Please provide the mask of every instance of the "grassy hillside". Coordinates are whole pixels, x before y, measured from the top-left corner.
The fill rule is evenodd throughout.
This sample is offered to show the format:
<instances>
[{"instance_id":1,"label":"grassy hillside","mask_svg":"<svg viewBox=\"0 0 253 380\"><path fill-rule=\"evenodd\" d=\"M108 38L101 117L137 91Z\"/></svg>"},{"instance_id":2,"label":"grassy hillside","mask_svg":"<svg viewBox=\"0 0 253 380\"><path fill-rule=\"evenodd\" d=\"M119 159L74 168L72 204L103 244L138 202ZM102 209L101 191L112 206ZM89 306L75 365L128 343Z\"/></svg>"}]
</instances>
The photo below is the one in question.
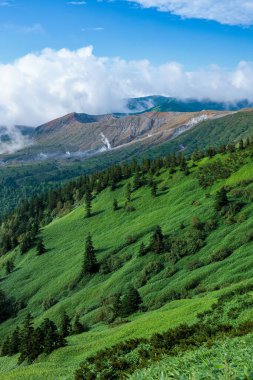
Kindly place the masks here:
<instances>
[{"instance_id":1,"label":"grassy hillside","mask_svg":"<svg viewBox=\"0 0 253 380\"><path fill-rule=\"evenodd\" d=\"M18 325L22 324L27 313L31 311L37 326L45 318L49 318L59 324L64 310L73 318L78 312L82 322L91 326L88 332L68 338L68 345L55 351L48 356L42 356L32 365L17 366L17 356L0 358L0 376L2 380L9 379L72 379L74 371L85 358L104 348L131 338L148 337L155 333L164 331L181 323L194 323L198 313L210 309L220 295L238 286L253 284L252 250L253 210L253 168L249 151L220 155L210 159L206 158L191 167L189 176L178 170L172 175L168 169L161 169L154 179L158 184L158 195L153 197L149 186L145 185L132 193L132 205L135 211L129 212L124 209L127 183L133 183L133 178L121 181L116 190L112 191L108 188L94 198L92 205L93 217L86 219L83 201L76 204L72 211L61 217L56 218L41 231L47 250L43 256L37 256L34 248L22 256L18 248L0 258L1 287L7 295L25 303L26 307L20 311L16 317L8 320L0 325L0 339L2 339ZM198 248L173 262L170 252L158 254L150 252L143 256L138 253L141 242L147 245L155 227L159 224L166 236L175 234L178 239L187 238L188 244L194 244L191 238L196 232L197 217L209 229ZM130 284L137 288L143 300L143 308L137 313L117 323L108 325L102 317L102 300L117 292L124 293ZM110 273L100 273L86 276L79 282L84 253L84 239L91 232L99 264L109 260L110 264ZM208 165L221 162L225 165L235 162L232 173L225 179L214 179L213 185L204 189L200 187L197 176L201 168L205 171ZM223 186L229 186L229 198L232 203L238 199L244 202L242 209L234 213L217 217L217 212L214 207L216 192ZM252 308L241 308L236 320L241 321L252 319L253 313ZM5 263L12 258L16 269L9 275L5 275ZM43 307L43 302L53 297L55 304L47 310ZM112 204L115 197L118 201L120 209L113 212ZM229 254L221 257L229 249Z\"/></svg>"},{"instance_id":2,"label":"grassy hillside","mask_svg":"<svg viewBox=\"0 0 253 380\"><path fill-rule=\"evenodd\" d=\"M139 143L134 144L124 149L119 149L109 152L84 160L73 160L26 163L9 163L7 161L5 166L0 166L0 219L5 214L16 207L21 199L30 197L35 194L44 192L50 188L59 186L61 184L80 175L99 171L118 163L136 158L140 159L145 157L152 158L159 157L163 155L181 150L183 145L185 154L189 155L197 149L204 149L210 146L220 146L253 135L253 112L242 111L233 115L214 120L205 121L191 130L186 132L170 141L157 147L154 147ZM13 158L22 159L19 152L11 157Z\"/></svg>"}]
</instances>

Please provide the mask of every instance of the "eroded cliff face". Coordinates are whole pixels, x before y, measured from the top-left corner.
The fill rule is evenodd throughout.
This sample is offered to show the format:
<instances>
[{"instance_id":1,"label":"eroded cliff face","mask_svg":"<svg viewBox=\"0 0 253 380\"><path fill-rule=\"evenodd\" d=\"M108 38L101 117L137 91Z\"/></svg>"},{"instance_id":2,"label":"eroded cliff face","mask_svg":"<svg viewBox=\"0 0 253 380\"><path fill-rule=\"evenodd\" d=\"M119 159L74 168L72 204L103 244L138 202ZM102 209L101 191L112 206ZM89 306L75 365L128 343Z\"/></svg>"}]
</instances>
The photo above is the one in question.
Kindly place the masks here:
<instances>
[{"instance_id":1,"label":"eroded cliff face","mask_svg":"<svg viewBox=\"0 0 253 380\"><path fill-rule=\"evenodd\" d=\"M212 118L222 117L228 114L228 112L218 111L202 111L200 112L149 112L131 115L92 115L72 113L35 128L29 136L29 140L26 147L18 152L19 160L24 155L25 160L39 160L76 157L83 158L98 154L102 152L119 149L136 143L154 146L169 140L175 137L205 120Z\"/></svg>"}]
</instances>

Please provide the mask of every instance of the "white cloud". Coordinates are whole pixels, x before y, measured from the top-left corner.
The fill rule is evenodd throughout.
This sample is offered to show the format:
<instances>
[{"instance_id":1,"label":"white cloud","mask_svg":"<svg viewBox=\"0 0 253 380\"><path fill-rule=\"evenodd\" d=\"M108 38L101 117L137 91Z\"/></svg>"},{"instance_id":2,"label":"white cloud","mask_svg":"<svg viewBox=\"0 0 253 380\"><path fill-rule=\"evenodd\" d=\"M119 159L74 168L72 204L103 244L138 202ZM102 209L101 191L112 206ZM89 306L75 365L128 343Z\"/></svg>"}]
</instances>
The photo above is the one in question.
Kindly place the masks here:
<instances>
[{"instance_id":1,"label":"white cloud","mask_svg":"<svg viewBox=\"0 0 253 380\"><path fill-rule=\"evenodd\" d=\"M70 1L66 4L73 5L85 5L86 3L86 1Z\"/></svg>"},{"instance_id":2,"label":"white cloud","mask_svg":"<svg viewBox=\"0 0 253 380\"><path fill-rule=\"evenodd\" d=\"M204 98L229 101L245 98L253 101L253 62L241 62L231 71L225 70L218 66L213 66L196 71L186 71L183 66L176 62L171 62L158 66L152 65L148 60L136 61L128 61L118 58L97 57L93 52L92 47L86 47L75 51L64 49L57 51L46 49L37 54L29 54L9 64L0 64L0 125L11 125L15 124L36 125L73 111L95 114L119 111L125 111L123 99L154 94L183 98L194 97L199 99Z\"/></svg>"},{"instance_id":3,"label":"white cloud","mask_svg":"<svg viewBox=\"0 0 253 380\"><path fill-rule=\"evenodd\" d=\"M169 12L184 18L196 18L216 21L222 24L248 26L253 24L253 0L127 0L127 1L136 3L146 8L154 7L161 11Z\"/></svg>"},{"instance_id":4,"label":"white cloud","mask_svg":"<svg viewBox=\"0 0 253 380\"><path fill-rule=\"evenodd\" d=\"M10 1L0 1L0 7L8 7L13 6L13 3Z\"/></svg>"},{"instance_id":5,"label":"white cloud","mask_svg":"<svg viewBox=\"0 0 253 380\"><path fill-rule=\"evenodd\" d=\"M105 29L102 27L93 27L89 28L82 28L81 30L82 32L97 31L102 31Z\"/></svg>"},{"instance_id":6,"label":"white cloud","mask_svg":"<svg viewBox=\"0 0 253 380\"><path fill-rule=\"evenodd\" d=\"M17 33L25 34L36 33L40 34L45 33L45 31L42 25L37 23L38 24L26 25L21 26L23 25L9 24L3 24L0 29L4 29L13 31Z\"/></svg>"}]
</instances>

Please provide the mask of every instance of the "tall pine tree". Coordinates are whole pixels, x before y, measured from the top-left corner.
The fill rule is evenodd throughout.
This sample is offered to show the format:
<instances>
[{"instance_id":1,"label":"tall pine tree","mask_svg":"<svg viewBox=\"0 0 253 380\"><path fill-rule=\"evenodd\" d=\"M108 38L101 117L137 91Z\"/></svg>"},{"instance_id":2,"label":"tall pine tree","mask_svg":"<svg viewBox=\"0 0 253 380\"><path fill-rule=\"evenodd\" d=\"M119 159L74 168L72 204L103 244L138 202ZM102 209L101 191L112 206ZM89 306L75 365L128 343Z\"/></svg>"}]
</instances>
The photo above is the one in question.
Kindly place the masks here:
<instances>
[{"instance_id":1,"label":"tall pine tree","mask_svg":"<svg viewBox=\"0 0 253 380\"><path fill-rule=\"evenodd\" d=\"M155 230L151 239L150 245L150 249L156 253L158 254L163 252L165 247L164 238L161 227L158 225Z\"/></svg>"},{"instance_id":2,"label":"tall pine tree","mask_svg":"<svg viewBox=\"0 0 253 380\"><path fill-rule=\"evenodd\" d=\"M84 257L82 273L83 275L88 274L92 274L97 272L99 268L95 253L95 250L93 244L91 235L89 234L86 239L85 249L85 253Z\"/></svg>"}]
</instances>

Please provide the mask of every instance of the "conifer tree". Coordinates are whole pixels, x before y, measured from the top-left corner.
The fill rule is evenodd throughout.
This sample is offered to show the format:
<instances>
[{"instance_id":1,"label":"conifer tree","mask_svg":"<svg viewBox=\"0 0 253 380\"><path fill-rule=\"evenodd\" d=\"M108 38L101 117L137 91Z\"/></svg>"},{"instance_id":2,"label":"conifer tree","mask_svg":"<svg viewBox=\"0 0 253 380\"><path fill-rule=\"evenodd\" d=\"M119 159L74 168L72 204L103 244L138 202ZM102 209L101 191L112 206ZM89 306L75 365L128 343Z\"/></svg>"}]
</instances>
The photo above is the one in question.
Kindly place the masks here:
<instances>
[{"instance_id":1,"label":"conifer tree","mask_svg":"<svg viewBox=\"0 0 253 380\"><path fill-rule=\"evenodd\" d=\"M89 234L86 239L85 252L83 266L82 274L92 274L97 272L99 268L98 267L97 258L96 260L95 250L93 244L91 235Z\"/></svg>"},{"instance_id":2,"label":"conifer tree","mask_svg":"<svg viewBox=\"0 0 253 380\"><path fill-rule=\"evenodd\" d=\"M117 199L114 199L113 202L113 211L117 211L119 208Z\"/></svg>"},{"instance_id":3,"label":"conifer tree","mask_svg":"<svg viewBox=\"0 0 253 380\"><path fill-rule=\"evenodd\" d=\"M161 227L158 225L155 230L151 239L150 245L150 249L156 253L158 254L163 252L165 247L164 238Z\"/></svg>"},{"instance_id":4,"label":"conifer tree","mask_svg":"<svg viewBox=\"0 0 253 380\"><path fill-rule=\"evenodd\" d=\"M54 322L46 318L41 326L41 328L44 334L43 351L47 354L49 354L57 348L63 346L63 340L58 332L57 327Z\"/></svg>"},{"instance_id":5,"label":"conifer tree","mask_svg":"<svg viewBox=\"0 0 253 380\"><path fill-rule=\"evenodd\" d=\"M66 312L64 312L62 318L61 322L61 326L60 331L63 337L67 337L70 333L71 327L70 321L71 322L70 318Z\"/></svg>"},{"instance_id":6,"label":"conifer tree","mask_svg":"<svg viewBox=\"0 0 253 380\"><path fill-rule=\"evenodd\" d=\"M20 329L21 328L17 327L12 334L10 338L10 347L9 349L10 355L14 355L18 353L20 350L21 337L20 334Z\"/></svg>"},{"instance_id":7,"label":"conifer tree","mask_svg":"<svg viewBox=\"0 0 253 380\"><path fill-rule=\"evenodd\" d=\"M14 268L15 268L14 263L12 259L9 259L6 263L5 270L7 275L13 272Z\"/></svg>"},{"instance_id":8,"label":"conifer tree","mask_svg":"<svg viewBox=\"0 0 253 380\"><path fill-rule=\"evenodd\" d=\"M215 207L217 211L220 211L221 209L229 204L229 201L227 195L227 191L223 186L216 194L215 203Z\"/></svg>"},{"instance_id":9,"label":"conifer tree","mask_svg":"<svg viewBox=\"0 0 253 380\"><path fill-rule=\"evenodd\" d=\"M32 317L30 313L26 316L26 318L24 322L23 328L21 332L20 347L20 351L19 364L21 363L32 355L32 350L31 343L32 337L34 330Z\"/></svg>"},{"instance_id":10,"label":"conifer tree","mask_svg":"<svg viewBox=\"0 0 253 380\"><path fill-rule=\"evenodd\" d=\"M42 238L40 236L39 239L38 239L36 247L37 251L37 255L41 255L45 253L46 251L46 249Z\"/></svg>"},{"instance_id":11,"label":"conifer tree","mask_svg":"<svg viewBox=\"0 0 253 380\"><path fill-rule=\"evenodd\" d=\"M91 217L92 213L91 215L92 205L92 194L90 188L87 188L85 194L85 198L86 214L86 218L87 218Z\"/></svg>"},{"instance_id":12,"label":"conifer tree","mask_svg":"<svg viewBox=\"0 0 253 380\"><path fill-rule=\"evenodd\" d=\"M239 144L239 150L243 150L244 148L244 143L243 139L240 139Z\"/></svg>"},{"instance_id":13,"label":"conifer tree","mask_svg":"<svg viewBox=\"0 0 253 380\"><path fill-rule=\"evenodd\" d=\"M128 183L126 189L126 199L129 204L131 201L131 185L132 184Z\"/></svg>"},{"instance_id":14,"label":"conifer tree","mask_svg":"<svg viewBox=\"0 0 253 380\"><path fill-rule=\"evenodd\" d=\"M153 197L156 197L157 195L157 185L155 181L153 181L151 187L151 193Z\"/></svg>"},{"instance_id":15,"label":"conifer tree","mask_svg":"<svg viewBox=\"0 0 253 380\"><path fill-rule=\"evenodd\" d=\"M139 171L135 173L133 181L133 189L135 190L139 189L142 185L142 178L140 173Z\"/></svg>"},{"instance_id":16,"label":"conifer tree","mask_svg":"<svg viewBox=\"0 0 253 380\"><path fill-rule=\"evenodd\" d=\"M139 292L132 286L128 288L126 292L123 296L121 301L120 310L120 316L125 317L126 317L136 312L139 308L142 302Z\"/></svg>"},{"instance_id":17,"label":"conifer tree","mask_svg":"<svg viewBox=\"0 0 253 380\"><path fill-rule=\"evenodd\" d=\"M85 326L81 323L79 314L77 314L75 318L74 319L74 320L71 331L72 334L80 334L85 331Z\"/></svg>"},{"instance_id":18,"label":"conifer tree","mask_svg":"<svg viewBox=\"0 0 253 380\"><path fill-rule=\"evenodd\" d=\"M9 336L6 336L8 337L4 340L1 351L1 356L7 356L11 355L10 353L11 349L10 351L11 340Z\"/></svg>"}]
</instances>

